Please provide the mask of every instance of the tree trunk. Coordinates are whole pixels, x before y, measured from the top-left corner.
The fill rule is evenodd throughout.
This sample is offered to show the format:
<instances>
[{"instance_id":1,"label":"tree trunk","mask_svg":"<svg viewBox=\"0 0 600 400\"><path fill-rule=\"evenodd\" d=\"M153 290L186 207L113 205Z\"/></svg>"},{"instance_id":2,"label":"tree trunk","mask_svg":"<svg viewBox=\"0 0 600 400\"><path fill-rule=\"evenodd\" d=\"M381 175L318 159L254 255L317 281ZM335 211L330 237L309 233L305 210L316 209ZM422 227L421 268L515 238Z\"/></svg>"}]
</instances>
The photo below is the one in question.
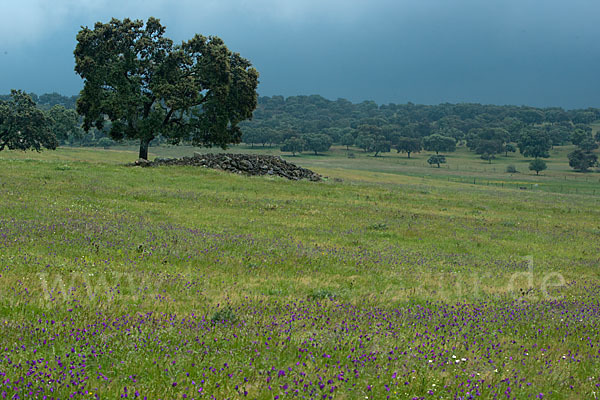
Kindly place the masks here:
<instances>
[{"instance_id":1,"label":"tree trunk","mask_svg":"<svg viewBox=\"0 0 600 400\"><path fill-rule=\"evenodd\" d=\"M407 152L408 157L410 160L410 156L411 152Z\"/></svg>"},{"instance_id":2,"label":"tree trunk","mask_svg":"<svg viewBox=\"0 0 600 400\"><path fill-rule=\"evenodd\" d=\"M152 139L150 138L144 138L140 140L139 158L141 159L148 160L148 152L149 144Z\"/></svg>"}]
</instances>

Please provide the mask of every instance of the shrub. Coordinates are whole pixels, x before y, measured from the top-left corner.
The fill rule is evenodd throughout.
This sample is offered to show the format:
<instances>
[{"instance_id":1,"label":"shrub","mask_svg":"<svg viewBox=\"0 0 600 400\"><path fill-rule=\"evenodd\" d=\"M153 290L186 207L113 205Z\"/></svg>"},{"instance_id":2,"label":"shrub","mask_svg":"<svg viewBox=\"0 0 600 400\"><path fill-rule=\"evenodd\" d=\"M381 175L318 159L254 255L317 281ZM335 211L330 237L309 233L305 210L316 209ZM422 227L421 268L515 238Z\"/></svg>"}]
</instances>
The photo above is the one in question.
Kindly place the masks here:
<instances>
[{"instance_id":1,"label":"shrub","mask_svg":"<svg viewBox=\"0 0 600 400\"><path fill-rule=\"evenodd\" d=\"M228 306L224 308L216 311L213 315L210 320L213 325L217 323L223 323L227 322L234 323L237 319L237 318L231 307Z\"/></svg>"}]
</instances>

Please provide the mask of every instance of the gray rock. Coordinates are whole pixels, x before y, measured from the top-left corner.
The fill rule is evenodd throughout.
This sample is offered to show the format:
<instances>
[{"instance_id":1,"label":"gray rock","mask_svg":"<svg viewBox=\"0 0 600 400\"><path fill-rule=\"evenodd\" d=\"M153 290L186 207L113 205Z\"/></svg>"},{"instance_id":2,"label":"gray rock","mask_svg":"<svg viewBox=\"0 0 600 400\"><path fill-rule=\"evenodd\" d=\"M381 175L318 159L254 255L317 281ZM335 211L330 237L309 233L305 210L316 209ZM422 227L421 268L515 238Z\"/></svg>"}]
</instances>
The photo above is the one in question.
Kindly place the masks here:
<instances>
[{"instance_id":1,"label":"gray rock","mask_svg":"<svg viewBox=\"0 0 600 400\"><path fill-rule=\"evenodd\" d=\"M283 177L292 180L306 179L312 181L317 181L321 180L321 176L312 171L295 165L284 160L277 156L259 155L235 154L214 154L210 153L204 154L195 151L193 157L185 157L178 159L157 157L152 163L146 160L139 160L132 164L146 167L162 165L183 165L219 169L234 173L242 173L248 175L274 175Z\"/></svg>"}]
</instances>

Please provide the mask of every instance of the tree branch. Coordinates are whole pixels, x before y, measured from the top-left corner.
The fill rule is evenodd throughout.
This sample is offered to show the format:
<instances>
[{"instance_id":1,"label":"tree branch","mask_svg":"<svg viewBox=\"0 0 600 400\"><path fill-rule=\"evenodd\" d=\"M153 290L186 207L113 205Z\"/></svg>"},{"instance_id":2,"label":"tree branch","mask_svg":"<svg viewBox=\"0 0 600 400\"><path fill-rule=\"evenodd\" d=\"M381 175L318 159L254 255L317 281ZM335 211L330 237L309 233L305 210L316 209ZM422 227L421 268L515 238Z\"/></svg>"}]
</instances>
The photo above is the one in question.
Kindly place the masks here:
<instances>
[{"instance_id":1,"label":"tree branch","mask_svg":"<svg viewBox=\"0 0 600 400\"><path fill-rule=\"evenodd\" d=\"M171 117L174 111L175 111L174 108L171 108L168 112L163 122L163 126L168 124Z\"/></svg>"}]
</instances>

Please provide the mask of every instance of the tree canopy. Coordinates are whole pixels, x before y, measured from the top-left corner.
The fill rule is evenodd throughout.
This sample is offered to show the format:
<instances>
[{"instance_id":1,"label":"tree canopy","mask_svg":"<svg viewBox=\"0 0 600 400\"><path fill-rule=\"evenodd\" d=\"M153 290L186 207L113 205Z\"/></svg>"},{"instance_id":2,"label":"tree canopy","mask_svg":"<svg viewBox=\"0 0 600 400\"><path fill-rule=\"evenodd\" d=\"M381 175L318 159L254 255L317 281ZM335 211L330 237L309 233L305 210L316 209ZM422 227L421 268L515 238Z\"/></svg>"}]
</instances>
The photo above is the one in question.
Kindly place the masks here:
<instances>
[{"instance_id":1,"label":"tree canopy","mask_svg":"<svg viewBox=\"0 0 600 400\"><path fill-rule=\"evenodd\" d=\"M440 164L445 163L446 163L446 160L444 155L431 155L427 161L430 165L437 165L438 168L440 168Z\"/></svg>"},{"instance_id":2,"label":"tree canopy","mask_svg":"<svg viewBox=\"0 0 600 400\"><path fill-rule=\"evenodd\" d=\"M290 137L292 138L287 139L281 147L280 150L286 152L291 152L294 157L297 153L299 153L303 151L306 145L305 141L303 139L295 137Z\"/></svg>"},{"instance_id":3,"label":"tree canopy","mask_svg":"<svg viewBox=\"0 0 600 400\"><path fill-rule=\"evenodd\" d=\"M434 134L423 138L423 146L426 150L431 151L435 151L437 155L440 152L451 152L455 151L456 147L456 141L454 138L445 136L438 134Z\"/></svg>"},{"instance_id":4,"label":"tree canopy","mask_svg":"<svg viewBox=\"0 0 600 400\"><path fill-rule=\"evenodd\" d=\"M407 153L407 157L410 158L410 154L414 152L420 152L422 149L422 143L420 138L398 137L396 140L395 147L398 152L403 152Z\"/></svg>"},{"instance_id":5,"label":"tree canopy","mask_svg":"<svg viewBox=\"0 0 600 400\"><path fill-rule=\"evenodd\" d=\"M160 134L174 144L187 139L195 145L208 146L217 145L224 148L231 143L238 143L241 139L240 121L251 118L257 103L258 72L252 67L250 62L228 49L220 38L214 36L206 37L197 34L189 40L175 46L172 40L164 36L165 28L158 19L152 17L144 24L142 20L113 19L108 23L97 22L92 30L84 26L77 35L77 44L74 52L76 65L75 70L84 80L84 87L77 102L77 112L84 116L83 127L87 132L93 125L100 130L110 120L109 135L116 140L126 139L140 139L140 158L147 159L149 142Z\"/></svg>"},{"instance_id":6,"label":"tree canopy","mask_svg":"<svg viewBox=\"0 0 600 400\"><path fill-rule=\"evenodd\" d=\"M529 165L529 169L536 172L536 175L539 175L539 172L547 169L547 165L545 161L539 158L535 158L537 159L532 160Z\"/></svg>"},{"instance_id":7,"label":"tree canopy","mask_svg":"<svg viewBox=\"0 0 600 400\"><path fill-rule=\"evenodd\" d=\"M317 156L318 152L324 152L328 151L332 144L332 140L328 135L322 134L313 134L309 135L304 138L306 143L305 149L313 151Z\"/></svg>"},{"instance_id":8,"label":"tree canopy","mask_svg":"<svg viewBox=\"0 0 600 400\"><path fill-rule=\"evenodd\" d=\"M573 168L577 170L582 172L586 172L592 167L596 165L598 160L597 156L594 153L580 149L578 149L568 154L569 165Z\"/></svg>"},{"instance_id":9,"label":"tree canopy","mask_svg":"<svg viewBox=\"0 0 600 400\"><path fill-rule=\"evenodd\" d=\"M82 131L80 125L78 114L74 110L65 108L63 105L58 104L53 106L46 112L51 117L52 121L51 129L60 142L65 142L70 138L76 138L78 139L82 137Z\"/></svg>"},{"instance_id":10,"label":"tree canopy","mask_svg":"<svg viewBox=\"0 0 600 400\"><path fill-rule=\"evenodd\" d=\"M0 152L6 148L13 150L24 150L33 149L40 152L42 148L52 149L56 149L58 143L56 137L50 129L53 121L41 110L37 108L35 103L31 97L22 91L12 90L9 100L0 100Z\"/></svg>"},{"instance_id":11,"label":"tree canopy","mask_svg":"<svg viewBox=\"0 0 600 400\"><path fill-rule=\"evenodd\" d=\"M542 130L533 128L525 131L521 136L518 143L519 150L525 157L544 158L549 158L549 150L551 149L552 145L548 134Z\"/></svg>"}]
</instances>

